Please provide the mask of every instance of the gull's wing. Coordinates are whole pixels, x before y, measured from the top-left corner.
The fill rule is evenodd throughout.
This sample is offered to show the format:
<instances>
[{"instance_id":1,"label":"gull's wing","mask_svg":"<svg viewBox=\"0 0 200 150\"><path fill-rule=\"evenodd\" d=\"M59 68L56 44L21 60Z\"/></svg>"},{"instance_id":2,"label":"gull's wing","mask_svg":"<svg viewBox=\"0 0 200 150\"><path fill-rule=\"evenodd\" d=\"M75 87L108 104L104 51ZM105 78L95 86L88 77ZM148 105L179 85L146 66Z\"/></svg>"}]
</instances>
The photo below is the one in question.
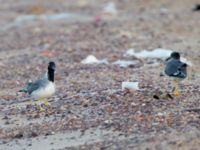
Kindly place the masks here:
<instances>
[{"instance_id":1,"label":"gull's wing","mask_svg":"<svg viewBox=\"0 0 200 150\"><path fill-rule=\"evenodd\" d=\"M33 83L28 86L27 87L27 91L30 95L33 91L40 89L38 88L43 88L47 85L48 81L45 77L44 79L37 80L37 81Z\"/></svg>"},{"instance_id":2,"label":"gull's wing","mask_svg":"<svg viewBox=\"0 0 200 150\"><path fill-rule=\"evenodd\" d=\"M186 78L187 76L187 64L183 63L178 67L178 68L176 72L173 73L173 76L181 78Z\"/></svg>"},{"instance_id":3,"label":"gull's wing","mask_svg":"<svg viewBox=\"0 0 200 150\"><path fill-rule=\"evenodd\" d=\"M165 71L165 73L169 76L171 76L181 78L186 78L187 74L187 64L183 63L179 60L173 60L169 62L166 64Z\"/></svg>"}]
</instances>

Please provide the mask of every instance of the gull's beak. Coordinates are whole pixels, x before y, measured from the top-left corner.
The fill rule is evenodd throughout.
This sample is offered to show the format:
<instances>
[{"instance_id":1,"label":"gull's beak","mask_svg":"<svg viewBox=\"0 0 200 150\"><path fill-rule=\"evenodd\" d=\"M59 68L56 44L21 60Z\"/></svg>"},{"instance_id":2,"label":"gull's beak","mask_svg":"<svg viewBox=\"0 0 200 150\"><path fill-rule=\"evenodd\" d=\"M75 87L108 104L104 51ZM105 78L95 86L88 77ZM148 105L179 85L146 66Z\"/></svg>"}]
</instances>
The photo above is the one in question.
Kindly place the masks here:
<instances>
[{"instance_id":1,"label":"gull's beak","mask_svg":"<svg viewBox=\"0 0 200 150\"><path fill-rule=\"evenodd\" d=\"M51 66L50 66L47 68L54 70L54 72L56 67L53 65Z\"/></svg>"},{"instance_id":2,"label":"gull's beak","mask_svg":"<svg viewBox=\"0 0 200 150\"><path fill-rule=\"evenodd\" d=\"M167 61L171 59L171 57L169 57L164 60Z\"/></svg>"}]
</instances>

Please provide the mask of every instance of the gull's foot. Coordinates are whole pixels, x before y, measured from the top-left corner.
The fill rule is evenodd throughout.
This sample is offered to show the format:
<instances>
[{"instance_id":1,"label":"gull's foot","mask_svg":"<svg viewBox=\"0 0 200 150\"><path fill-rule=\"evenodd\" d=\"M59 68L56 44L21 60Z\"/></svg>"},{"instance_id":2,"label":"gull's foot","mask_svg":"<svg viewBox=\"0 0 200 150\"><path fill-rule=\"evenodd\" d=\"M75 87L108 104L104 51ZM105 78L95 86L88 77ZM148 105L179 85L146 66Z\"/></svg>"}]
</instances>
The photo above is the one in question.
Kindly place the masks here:
<instances>
[{"instance_id":1,"label":"gull's foot","mask_svg":"<svg viewBox=\"0 0 200 150\"><path fill-rule=\"evenodd\" d=\"M42 108L40 110L44 112L45 111L46 111L51 108L51 105L48 103L43 103L43 105L42 103L40 107Z\"/></svg>"},{"instance_id":2,"label":"gull's foot","mask_svg":"<svg viewBox=\"0 0 200 150\"><path fill-rule=\"evenodd\" d=\"M51 104L47 101L45 101L44 104L46 106L51 106Z\"/></svg>"},{"instance_id":3,"label":"gull's foot","mask_svg":"<svg viewBox=\"0 0 200 150\"><path fill-rule=\"evenodd\" d=\"M180 91L176 90L174 90L173 95L174 96L178 96L176 97L180 96L181 96L181 95Z\"/></svg>"},{"instance_id":4,"label":"gull's foot","mask_svg":"<svg viewBox=\"0 0 200 150\"><path fill-rule=\"evenodd\" d=\"M43 99L39 99L39 102L41 102L40 106L40 110L43 111L44 111L52 105L47 101L49 100Z\"/></svg>"},{"instance_id":5,"label":"gull's foot","mask_svg":"<svg viewBox=\"0 0 200 150\"><path fill-rule=\"evenodd\" d=\"M36 110L39 110L39 112L45 112L47 110L42 106L44 105L36 105Z\"/></svg>"},{"instance_id":6,"label":"gull's foot","mask_svg":"<svg viewBox=\"0 0 200 150\"><path fill-rule=\"evenodd\" d=\"M41 112L45 112L46 111L41 105L39 108L40 113Z\"/></svg>"}]
</instances>

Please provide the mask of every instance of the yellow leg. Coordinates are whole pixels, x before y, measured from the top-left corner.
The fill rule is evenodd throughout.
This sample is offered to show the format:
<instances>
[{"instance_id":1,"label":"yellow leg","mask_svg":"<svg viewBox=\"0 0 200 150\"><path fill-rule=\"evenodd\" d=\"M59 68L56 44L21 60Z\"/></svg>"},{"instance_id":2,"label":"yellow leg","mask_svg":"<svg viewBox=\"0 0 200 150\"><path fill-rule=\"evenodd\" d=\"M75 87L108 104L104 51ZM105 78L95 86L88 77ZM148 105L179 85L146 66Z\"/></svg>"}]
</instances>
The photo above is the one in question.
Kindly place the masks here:
<instances>
[{"instance_id":1,"label":"yellow leg","mask_svg":"<svg viewBox=\"0 0 200 150\"><path fill-rule=\"evenodd\" d=\"M47 106L50 106L50 104L47 99L40 99L38 100L41 104L42 102L45 106L49 107ZM46 110L40 105L40 111L43 112Z\"/></svg>"},{"instance_id":2,"label":"yellow leg","mask_svg":"<svg viewBox=\"0 0 200 150\"><path fill-rule=\"evenodd\" d=\"M173 95L176 96L180 96L181 94L178 80L173 80L173 84L175 89L174 88Z\"/></svg>"},{"instance_id":3,"label":"yellow leg","mask_svg":"<svg viewBox=\"0 0 200 150\"><path fill-rule=\"evenodd\" d=\"M50 104L47 99L44 99L44 105L46 106L50 106Z\"/></svg>"},{"instance_id":4,"label":"yellow leg","mask_svg":"<svg viewBox=\"0 0 200 150\"><path fill-rule=\"evenodd\" d=\"M40 104L39 108L40 112L44 112L45 110Z\"/></svg>"},{"instance_id":5,"label":"yellow leg","mask_svg":"<svg viewBox=\"0 0 200 150\"><path fill-rule=\"evenodd\" d=\"M40 101L39 108L40 112L44 112L46 110L40 105L43 103L43 99L38 99L39 103Z\"/></svg>"},{"instance_id":6,"label":"yellow leg","mask_svg":"<svg viewBox=\"0 0 200 150\"><path fill-rule=\"evenodd\" d=\"M50 106L50 104L47 99L43 98L45 99L39 99L38 101L42 103L44 103L45 106Z\"/></svg>"}]
</instances>

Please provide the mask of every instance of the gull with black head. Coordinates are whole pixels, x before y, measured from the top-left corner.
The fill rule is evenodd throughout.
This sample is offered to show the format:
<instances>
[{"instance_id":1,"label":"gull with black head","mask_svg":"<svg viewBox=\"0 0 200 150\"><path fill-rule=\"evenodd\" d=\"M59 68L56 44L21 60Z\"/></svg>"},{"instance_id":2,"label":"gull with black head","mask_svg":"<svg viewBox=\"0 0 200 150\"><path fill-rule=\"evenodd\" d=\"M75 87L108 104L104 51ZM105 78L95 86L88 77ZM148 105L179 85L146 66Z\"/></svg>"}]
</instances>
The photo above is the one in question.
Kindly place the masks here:
<instances>
[{"instance_id":1,"label":"gull with black head","mask_svg":"<svg viewBox=\"0 0 200 150\"><path fill-rule=\"evenodd\" d=\"M21 90L20 91L20 92L24 92L29 94L32 100L37 100L41 101L43 100L45 105L47 106L50 105L48 101L45 99L51 96L55 93L55 89L54 76L56 66L54 62L49 62L48 67L48 71L46 75L41 79L38 80L34 82L29 82L26 86L26 87ZM40 109L43 110L43 109L40 105Z\"/></svg>"},{"instance_id":2,"label":"gull with black head","mask_svg":"<svg viewBox=\"0 0 200 150\"><path fill-rule=\"evenodd\" d=\"M181 95L180 90L180 82L187 77L187 64L181 61L180 58L180 53L178 52L172 52L169 58L166 59L165 74L173 79L174 90L173 93L174 96L179 96Z\"/></svg>"}]
</instances>

